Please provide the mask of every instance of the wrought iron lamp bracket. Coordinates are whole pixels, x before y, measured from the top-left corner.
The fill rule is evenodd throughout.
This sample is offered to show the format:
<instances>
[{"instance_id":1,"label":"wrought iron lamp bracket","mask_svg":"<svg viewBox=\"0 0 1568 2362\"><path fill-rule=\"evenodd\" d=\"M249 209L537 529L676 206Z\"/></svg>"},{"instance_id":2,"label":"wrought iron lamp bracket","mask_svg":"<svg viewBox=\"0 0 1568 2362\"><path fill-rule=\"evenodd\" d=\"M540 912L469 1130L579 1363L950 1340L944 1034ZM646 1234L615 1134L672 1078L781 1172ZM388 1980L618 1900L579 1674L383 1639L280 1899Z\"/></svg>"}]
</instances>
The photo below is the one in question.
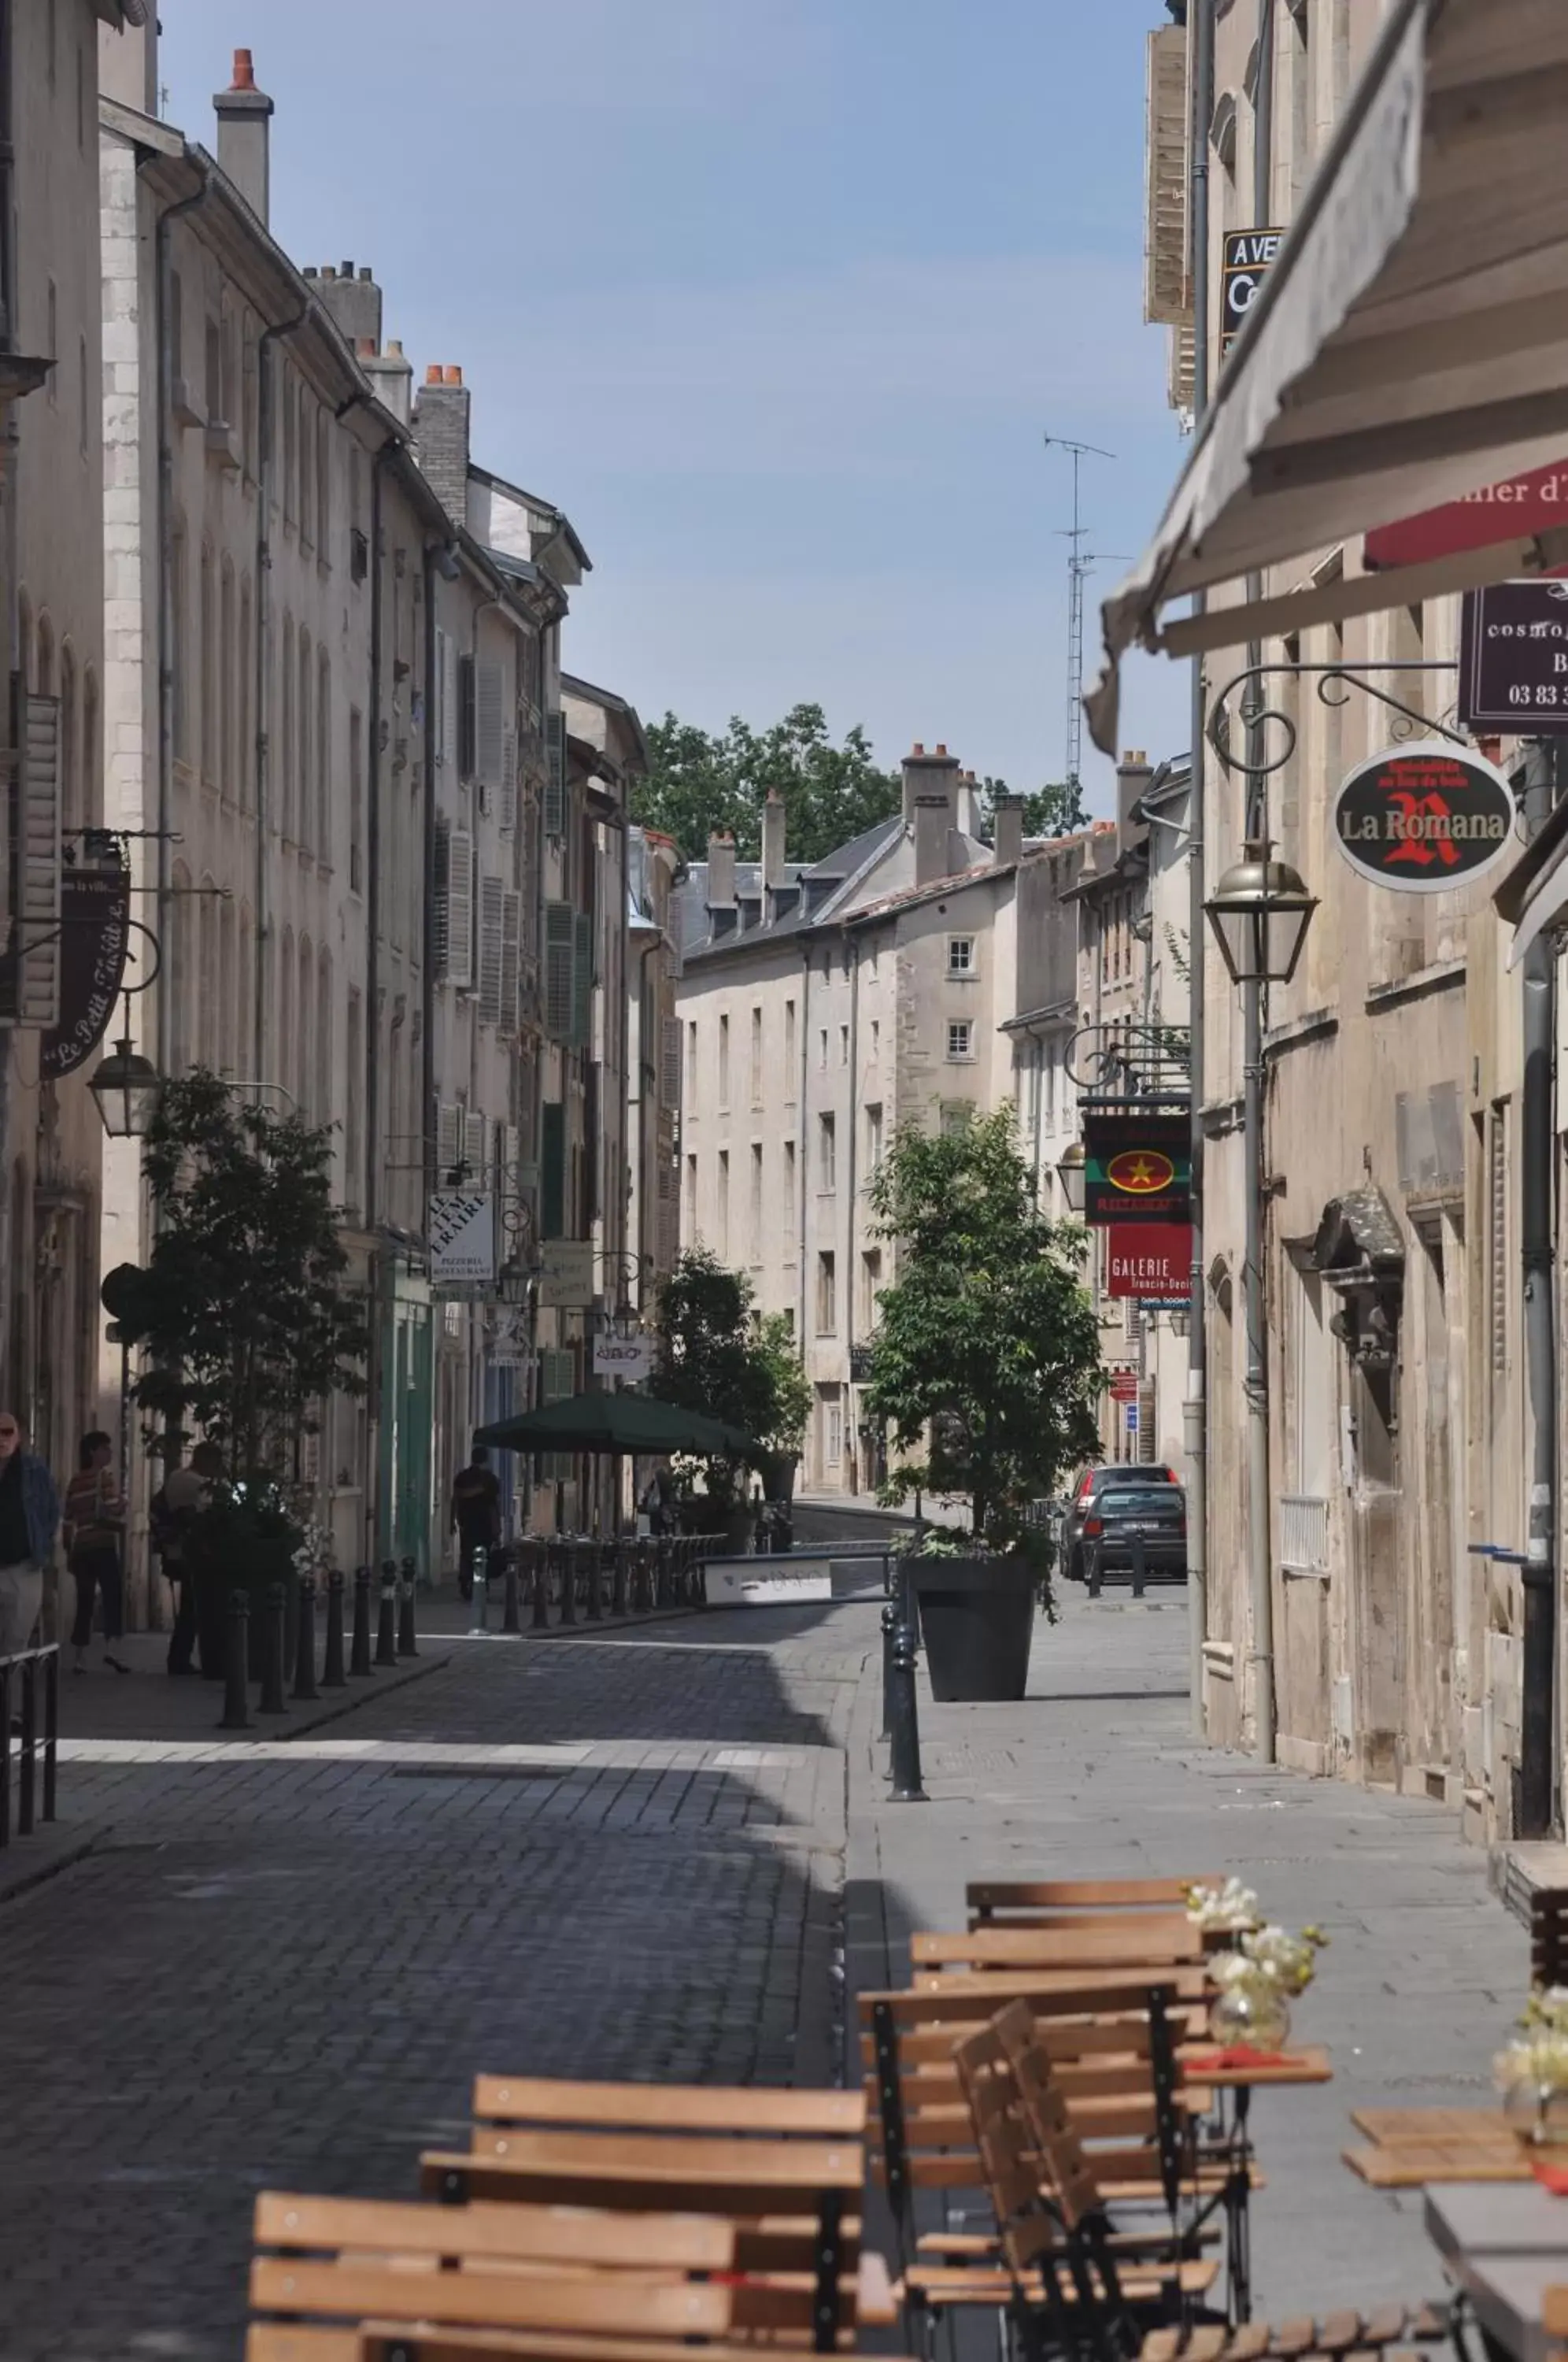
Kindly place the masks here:
<instances>
[{"instance_id":1,"label":"wrought iron lamp bracket","mask_svg":"<svg viewBox=\"0 0 1568 2362\"><path fill-rule=\"evenodd\" d=\"M1465 748L1472 743L1465 736L1375 684L1372 675L1408 675L1416 672L1458 674L1458 662L1440 658L1363 663L1265 663L1249 667L1234 675L1212 698L1205 737L1226 772L1264 778L1282 769L1296 752L1299 733L1295 717L1264 701L1265 679L1312 678L1319 701L1328 708L1344 707L1353 688L1398 717L1392 734L1397 739L1432 734ZM1231 755L1231 701L1243 691L1246 699L1234 714L1242 730L1255 734L1260 759L1248 760ZM1260 757L1270 732L1277 729L1284 738L1281 750L1267 760Z\"/></svg>"}]
</instances>

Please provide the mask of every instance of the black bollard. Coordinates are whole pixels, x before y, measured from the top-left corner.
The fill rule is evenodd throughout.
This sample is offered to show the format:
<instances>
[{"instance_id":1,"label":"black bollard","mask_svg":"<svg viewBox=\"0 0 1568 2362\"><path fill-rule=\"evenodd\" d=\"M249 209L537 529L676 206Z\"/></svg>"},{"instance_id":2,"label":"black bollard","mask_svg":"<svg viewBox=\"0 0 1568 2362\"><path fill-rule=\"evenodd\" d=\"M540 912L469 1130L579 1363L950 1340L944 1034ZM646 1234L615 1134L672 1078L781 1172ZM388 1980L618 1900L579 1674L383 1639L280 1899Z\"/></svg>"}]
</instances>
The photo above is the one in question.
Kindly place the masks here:
<instances>
[{"instance_id":1,"label":"black bollard","mask_svg":"<svg viewBox=\"0 0 1568 2362\"><path fill-rule=\"evenodd\" d=\"M380 1589L379 1612L375 1662L376 1666L395 1666L397 1662L396 1630L396 1566L392 1560L382 1562Z\"/></svg>"},{"instance_id":2,"label":"black bollard","mask_svg":"<svg viewBox=\"0 0 1568 2362\"><path fill-rule=\"evenodd\" d=\"M920 1759L915 1671L918 1642L915 1619L916 1610L912 1572L905 1563L898 1590L898 1613L891 1650L890 1772L892 1801L925 1801Z\"/></svg>"},{"instance_id":3,"label":"black bollard","mask_svg":"<svg viewBox=\"0 0 1568 2362\"><path fill-rule=\"evenodd\" d=\"M324 1671L321 1683L324 1688L346 1686L344 1658L344 1601L345 1579L341 1569L333 1568L329 1573L327 1586L327 1617Z\"/></svg>"},{"instance_id":4,"label":"black bollard","mask_svg":"<svg viewBox=\"0 0 1568 2362\"><path fill-rule=\"evenodd\" d=\"M349 1673L351 1677L370 1676L372 1672L370 1626L370 1602L371 1571L369 1565L362 1565L356 1570L354 1580L354 1615Z\"/></svg>"},{"instance_id":5,"label":"black bollard","mask_svg":"<svg viewBox=\"0 0 1568 2362\"><path fill-rule=\"evenodd\" d=\"M1103 1580L1103 1543L1098 1540L1090 1543L1087 1576L1087 1591L1088 1598L1097 1599L1100 1596Z\"/></svg>"},{"instance_id":6,"label":"black bollard","mask_svg":"<svg viewBox=\"0 0 1568 2362\"><path fill-rule=\"evenodd\" d=\"M520 1633L520 1600L519 1573L516 1548L510 1548L505 1554L502 1632L513 1635Z\"/></svg>"},{"instance_id":7,"label":"black bollard","mask_svg":"<svg viewBox=\"0 0 1568 2362\"><path fill-rule=\"evenodd\" d=\"M315 1675L315 1581L308 1573L300 1577L294 1678L292 1694L294 1699L306 1702L315 1701L318 1695Z\"/></svg>"},{"instance_id":8,"label":"black bollard","mask_svg":"<svg viewBox=\"0 0 1568 2362\"><path fill-rule=\"evenodd\" d=\"M415 1562L412 1555L405 1555L402 1562L400 1593L400 1607L397 1638L397 1652L400 1658L417 1656L414 1616L416 1585Z\"/></svg>"},{"instance_id":9,"label":"black bollard","mask_svg":"<svg viewBox=\"0 0 1568 2362\"><path fill-rule=\"evenodd\" d=\"M889 1596L881 1612L882 1649L882 1710L881 1738L888 1739L891 1737L892 1720L893 1657L894 1637L898 1621L898 1610L893 1599Z\"/></svg>"},{"instance_id":10,"label":"black bollard","mask_svg":"<svg viewBox=\"0 0 1568 2362\"><path fill-rule=\"evenodd\" d=\"M1146 1550L1143 1539L1140 1534L1131 1538L1132 1597L1139 1600L1144 1596L1146 1577Z\"/></svg>"},{"instance_id":11,"label":"black bollard","mask_svg":"<svg viewBox=\"0 0 1568 2362\"><path fill-rule=\"evenodd\" d=\"M469 1628L471 1633L485 1632L488 1628L488 1591L489 1552L483 1546L475 1548L470 1557L469 1594L474 1610Z\"/></svg>"},{"instance_id":12,"label":"black bollard","mask_svg":"<svg viewBox=\"0 0 1568 2362\"><path fill-rule=\"evenodd\" d=\"M529 1545L533 1584L532 1623L534 1630L548 1629L549 1586L547 1546L543 1540L536 1540Z\"/></svg>"},{"instance_id":13,"label":"black bollard","mask_svg":"<svg viewBox=\"0 0 1568 2362\"><path fill-rule=\"evenodd\" d=\"M230 1595L226 1636L226 1681L225 1709L219 1728L241 1731L251 1727L248 1705L249 1595L245 1589L235 1589Z\"/></svg>"},{"instance_id":14,"label":"black bollard","mask_svg":"<svg viewBox=\"0 0 1568 2362\"><path fill-rule=\"evenodd\" d=\"M285 1584L280 1581L270 1585L265 1598L264 1667L258 1712L264 1716L280 1716L288 1712L284 1690L285 1630L287 1596Z\"/></svg>"}]
</instances>

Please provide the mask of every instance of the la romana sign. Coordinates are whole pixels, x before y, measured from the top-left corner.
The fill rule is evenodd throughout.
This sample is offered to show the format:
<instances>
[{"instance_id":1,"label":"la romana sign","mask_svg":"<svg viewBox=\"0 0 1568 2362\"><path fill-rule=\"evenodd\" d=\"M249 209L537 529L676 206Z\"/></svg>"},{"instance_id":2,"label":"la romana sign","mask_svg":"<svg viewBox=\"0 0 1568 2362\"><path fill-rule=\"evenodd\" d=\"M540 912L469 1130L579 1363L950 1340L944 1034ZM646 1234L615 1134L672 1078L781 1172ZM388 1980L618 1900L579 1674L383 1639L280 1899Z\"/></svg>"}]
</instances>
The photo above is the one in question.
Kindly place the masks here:
<instances>
[{"instance_id":1,"label":"la romana sign","mask_svg":"<svg viewBox=\"0 0 1568 2362\"><path fill-rule=\"evenodd\" d=\"M1461 745L1436 740L1390 746L1348 773L1334 799L1332 822L1335 839L1346 861L1360 876L1379 886L1401 891L1435 892L1472 885L1508 856L1515 821L1515 800L1507 778L1497 767Z\"/></svg>"}]
</instances>

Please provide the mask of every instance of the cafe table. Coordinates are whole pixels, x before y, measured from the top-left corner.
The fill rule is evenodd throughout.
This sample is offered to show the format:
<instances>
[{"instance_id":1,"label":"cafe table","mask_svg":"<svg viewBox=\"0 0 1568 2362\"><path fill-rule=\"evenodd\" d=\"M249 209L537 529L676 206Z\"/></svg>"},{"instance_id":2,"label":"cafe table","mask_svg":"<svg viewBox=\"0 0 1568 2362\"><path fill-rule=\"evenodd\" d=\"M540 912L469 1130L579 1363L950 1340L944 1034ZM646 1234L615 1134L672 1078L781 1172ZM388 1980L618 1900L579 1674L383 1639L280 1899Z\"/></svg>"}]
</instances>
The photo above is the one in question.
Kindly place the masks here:
<instances>
[{"instance_id":1,"label":"cafe table","mask_svg":"<svg viewBox=\"0 0 1568 2362\"><path fill-rule=\"evenodd\" d=\"M1176 2055L1188 2092L1209 2094L1216 2111L1204 2146L1206 2161L1222 2168L1223 2182L1216 2199L1225 2216L1229 2311L1233 2324L1251 2319L1252 2298L1248 2202L1253 2180L1253 2151L1250 2130L1251 2101L1253 2091L1320 2085L1333 2080L1328 2050L1317 2046L1290 2052L1249 2054L1244 2047L1231 2050L1201 2039L1179 2047ZM1198 2216L1200 2225L1211 2209L1204 2206Z\"/></svg>"},{"instance_id":2,"label":"cafe table","mask_svg":"<svg viewBox=\"0 0 1568 2362\"><path fill-rule=\"evenodd\" d=\"M1520 2362L1545 2362L1562 2348L1562 2330L1548 2333L1543 2304L1548 2290L1568 2289L1568 2198L1554 2196L1533 2180L1519 2183L1456 2183L1429 2190L1425 2203L1425 2225L1456 2289L1467 2298L1490 2354Z\"/></svg>"}]
</instances>

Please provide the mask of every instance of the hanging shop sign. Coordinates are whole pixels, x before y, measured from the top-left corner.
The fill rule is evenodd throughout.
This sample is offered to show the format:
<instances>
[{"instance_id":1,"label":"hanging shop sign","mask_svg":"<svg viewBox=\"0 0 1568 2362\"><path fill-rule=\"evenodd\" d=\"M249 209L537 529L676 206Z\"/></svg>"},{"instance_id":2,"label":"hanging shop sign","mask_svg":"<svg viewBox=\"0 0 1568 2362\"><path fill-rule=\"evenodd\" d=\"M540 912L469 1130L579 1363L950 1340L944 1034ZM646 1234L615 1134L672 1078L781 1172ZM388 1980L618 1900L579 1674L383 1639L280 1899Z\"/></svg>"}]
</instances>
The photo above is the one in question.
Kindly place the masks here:
<instances>
[{"instance_id":1,"label":"hanging shop sign","mask_svg":"<svg viewBox=\"0 0 1568 2362\"><path fill-rule=\"evenodd\" d=\"M1515 822L1515 800L1505 774L1479 756L1449 742L1436 740L1393 745L1351 770L1334 798L1332 822L1335 839L1346 861L1360 876L1379 886L1400 891L1434 892L1472 885L1509 855Z\"/></svg>"},{"instance_id":2,"label":"hanging shop sign","mask_svg":"<svg viewBox=\"0 0 1568 2362\"><path fill-rule=\"evenodd\" d=\"M1085 1163L1085 1220L1091 1224L1186 1224L1190 1217L1190 1118L1184 1113L1097 1112L1085 1106L1083 1116Z\"/></svg>"},{"instance_id":3,"label":"hanging shop sign","mask_svg":"<svg viewBox=\"0 0 1568 2362\"><path fill-rule=\"evenodd\" d=\"M593 1243L588 1240L554 1239L542 1242L537 1300L542 1308L586 1309L594 1295Z\"/></svg>"},{"instance_id":4,"label":"hanging shop sign","mask_svg":"<svg viewBox=\"0 0 1568 2362\"><path fill-rule=\"evenodd\" d=\"M1278 253L1285 233L1276 228L1258 228L1226 233L1223 243L1222 281L1220 352L1222 359L1244 327L1247 316Z\"/></svg>"},{"instance_id":5,"label":"hanging shop sign","mask_svg":"<svg viewBox=\"0 0 1568 2362\"><path fill-rule=\"evenodd\" d=\"M1554 577L1507 582L1466 594L1463 602L1459 701L1460 723L1479 734L1551 734L1568 732L1568 579Z\"/></svg>"},{"instance_id":6,"label":"hanging shop sign","mask_svg":"<svg viewBox=\"0 0 1568 2362\"><path fill-rule=\"evenodd\" d=\"M1192 1234L1189 1223L1125 1223L1117 1220L1109 1227L1106 1257L1108 1292L1111 1297L1159 1302L1188 1302L1192 1255Z\"/></svg>"},{"instance_id":7,"label":"hanging shop sign","mask_svg":"<svg viewBox=\"0 0 1568 2362\"><path fill-rule=\"evenodd\" d=\"M60 997L58 1022L42 1035L39 1056L40 1079L54 1082L82 1067L106 1033L123 983L128 949L130 878L128 867L117 858L101 866L62 869L59 924Z\"/></svg>"},{"instance_id":8,"label":"hanging shop sign","mask_svg":"<svg viewBox=\"0 0 1568 2362\"><path fill-rule=\"evenodd\" d=\"M629 1384L640 1383L651 1374L653 1356L652 1340L645 1336L627 1338L606 1336L594 1339L592 1355L592 1367L595 1374L615 1376Z\"/></svg>"},{"instance_id":9,"label":"hanging shop sign","mask_svg":"<svg viewBox=\"0 0 1568 2362\"><path fill-rule=\"evenodd\" d=\"M1123 1405L1136 1402L1141 1381L1136 1370L1113 1370L1109 1378L1109 1392L1111 1399Z\"/></svg>"},{"instance_id":10,"label":"hanging shop sign","mask_svg":"<svg viewBox=\"0 0 1568 2362\"><path fill-rule=\"evenodd\" d=\"M496 1268L496 1235L493 1197L489 1193L447 1193L432 1194L428 1199L426 1231L429 1246L429 1277L436 1287L484 1286L494 1282Z\"/></svg>"},{"instance_id":11,"label":"hanging shop sign","mask_svg":"<svg viewBox=\"0 0 1568 2362\"><path fill-rule=\"evenodd\" d=\"M1363 554L1367 570L1413 566L1568 526L1568 463L1551 465L1479 490L1459 499L1366 534Z\"/></svg>"}]
</instances>

